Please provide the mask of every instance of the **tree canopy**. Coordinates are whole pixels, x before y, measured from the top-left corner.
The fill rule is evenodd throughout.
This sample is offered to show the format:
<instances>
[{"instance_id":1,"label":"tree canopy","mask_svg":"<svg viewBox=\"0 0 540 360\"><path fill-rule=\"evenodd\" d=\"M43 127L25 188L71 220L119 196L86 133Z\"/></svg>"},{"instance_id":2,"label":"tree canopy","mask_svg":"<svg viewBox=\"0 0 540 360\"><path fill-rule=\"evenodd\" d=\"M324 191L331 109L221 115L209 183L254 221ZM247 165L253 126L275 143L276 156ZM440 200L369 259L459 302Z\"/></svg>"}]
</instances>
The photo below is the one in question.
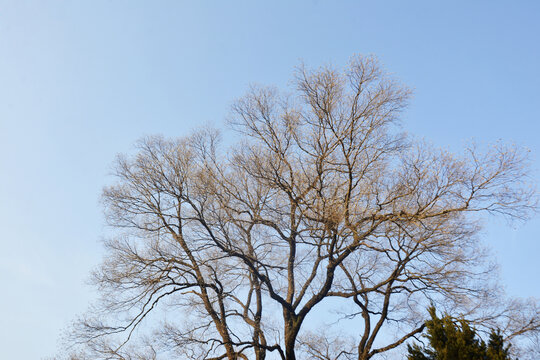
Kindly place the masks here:
<instances>
[{"instance_id":1,"label":"tree canopy","mask_svg":"<svg viewBox=\"0 0 540 360\"><path fill-rule=\"evenodd\" d=\"M271 87L254 87L233 105L230 125L237 133L237 143L224 149L217 130L203 129L181 138L147 137L138 142L135 154L118 156L113 170L117 181L103 190L103 203L108 223L116 232L105 241L107 256L93 277L102 298L76 325L71 340L85 345L92 358L154 358L162 352L184 359L369 359L405 344L408 339L423 332L428 304L473 318L479 326L499 326L508 339L538 330L540 324L536 302L505 301L493 278L489 261L478 239L481 215L493 214L512 219L526 219L536 208L536 192L529 182L526 153L515 147L498 144L483 150L471 145L460 156L434 147L402 133L397 121L410 96L410 91L383 72L375 58L357 56L343 72L327 66L313 71L302 67L297 70L292 93L282 93ZM331 318L335 329L346 333L332 338L330 328L316 329L305 320L323 314ZM152 317L158 313L164 314L162 324ZM327 309L339 309L339 315Z\"/></svg>"}]
</instances>

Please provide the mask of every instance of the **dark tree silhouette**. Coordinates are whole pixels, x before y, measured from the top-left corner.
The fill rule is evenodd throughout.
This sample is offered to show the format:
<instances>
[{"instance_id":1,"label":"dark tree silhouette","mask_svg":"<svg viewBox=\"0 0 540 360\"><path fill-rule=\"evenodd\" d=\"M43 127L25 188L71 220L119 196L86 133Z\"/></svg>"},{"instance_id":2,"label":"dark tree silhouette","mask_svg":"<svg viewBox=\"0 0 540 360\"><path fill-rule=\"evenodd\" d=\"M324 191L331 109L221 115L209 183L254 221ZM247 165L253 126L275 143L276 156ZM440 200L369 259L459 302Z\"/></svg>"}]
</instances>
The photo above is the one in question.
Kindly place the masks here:
<instances>
[{"instance_id":1,"label":"dark tree silhouette","mask_svg":"<svg viewBox=\"0 0 540 360\"><path fill-rule=\"evenodd\" d=\"M407 360L511 360L509 349L509 345L505 346L500 330L492 330L487 345L483 340L479 338L476 332L465 319L457 320L448 315L439 318L434 307L430 307L429 312L431 316L430 320L426 322L427 333L425 337L428 341L428 346L421 346L417 344L408 345L408 353Z\"/></svg>"}]
</instances>

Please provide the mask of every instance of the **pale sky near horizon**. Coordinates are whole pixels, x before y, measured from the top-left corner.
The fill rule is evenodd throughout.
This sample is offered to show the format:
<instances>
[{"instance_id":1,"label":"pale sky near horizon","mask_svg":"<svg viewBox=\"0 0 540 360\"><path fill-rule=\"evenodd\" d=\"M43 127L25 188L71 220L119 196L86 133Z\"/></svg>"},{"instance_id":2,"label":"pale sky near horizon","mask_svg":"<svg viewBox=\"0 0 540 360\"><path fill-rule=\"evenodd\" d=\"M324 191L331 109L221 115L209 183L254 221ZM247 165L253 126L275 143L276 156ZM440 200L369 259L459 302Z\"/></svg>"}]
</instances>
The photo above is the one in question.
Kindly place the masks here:
<instances>
[{"instance_id":1,"label":"pale sky near horizon","mask_svg":"<svg viewBox=\"0 0 540 360\"><path fill-rule=\"evenodd\" d=\"M243 94L252 82L287 87L294 68L302 61L313 67L329 63L342 67L353 53L377 54L386 69L414 90L414 97L403 115L403 129L434 144L458 151L470 138L484 144L500 140L530 148L534 179L540 184L540 1L352 1L138 1L132 0L50 1L0 0L0 359L32 360L54 355L61 329L85 310L95 293L84 283L103 255L100 240L106 231L99 201L101 187L109 180L108 170L117 153L129 151L137 138L154 133L172 137L185 135L197 125L209 122L221 127L233 100ZM539 242L540 220L538 216L527 223L509 226L501 219L489 217L483 238L501 265L501 276L510 296L540 297Z\"/></svg>"}]
</instances>

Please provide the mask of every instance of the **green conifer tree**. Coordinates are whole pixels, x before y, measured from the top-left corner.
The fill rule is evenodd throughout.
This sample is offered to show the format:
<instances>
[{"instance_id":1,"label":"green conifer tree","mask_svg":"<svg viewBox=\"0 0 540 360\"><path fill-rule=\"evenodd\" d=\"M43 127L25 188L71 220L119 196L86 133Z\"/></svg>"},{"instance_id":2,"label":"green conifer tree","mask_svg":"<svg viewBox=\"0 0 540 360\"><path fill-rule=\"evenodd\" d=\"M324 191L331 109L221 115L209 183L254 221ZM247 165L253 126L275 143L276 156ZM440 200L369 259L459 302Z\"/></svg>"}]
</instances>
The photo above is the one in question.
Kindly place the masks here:
<instances>
[{"instance_id":1,"label":"green conifer tree","mask_svg":"<svg viewBox=\"0 0 540 360\"><path fill-rule=\"evenodd\" d=\"M408 353L407 360L511 360L509 352L509 346L505 347L503 339L500 331L492 331L488 344L487 344L478 337L475 330L469 324L466 320L455 321L449 316L438 317L435 308L432 307L428 310L432 319L426 322L427 333L426 337L429 342L428 347L422 347L417 344L408 345Z\"/></svg>"},{"instance_id":2,"label":"green conifer tree","mask_svg":"<svg viewBox=\"0 0 540 360\"><path fill-rule=\"evenodd\" d=\"M489 360L504 360L511 359L509 352L510 345L505 347L503 338L501 334L499 329L496 331L492 331L489 338L487 350L487 355Z\"/></svg>"}]
</instances>

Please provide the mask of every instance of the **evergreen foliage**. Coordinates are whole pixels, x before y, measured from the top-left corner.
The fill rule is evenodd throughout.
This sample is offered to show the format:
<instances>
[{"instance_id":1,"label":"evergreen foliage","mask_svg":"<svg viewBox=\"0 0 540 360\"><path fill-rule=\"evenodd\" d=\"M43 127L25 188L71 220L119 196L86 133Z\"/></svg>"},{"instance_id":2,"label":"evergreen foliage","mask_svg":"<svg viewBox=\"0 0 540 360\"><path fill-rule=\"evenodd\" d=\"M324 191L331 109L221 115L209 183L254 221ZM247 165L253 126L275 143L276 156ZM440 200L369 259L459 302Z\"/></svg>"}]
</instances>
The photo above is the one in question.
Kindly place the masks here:
<instances>
[{"instance_id":1,"label":"evergreen foliage","mask_svg":"<svg viewBox=\"0 0 540 360\"><path fill-rule=\"evenodd\" d=\"M512 360L509 353L509 345L505 347L504 340L499 330L491 332L489 340L487 344L477 336L476 332L465 319L456 321L447 315L440 318L437 316L435 308L433 306L428 310L432 319L426 322L427 333L426 337L429 342L428 347L423 347L417 344L408 345L408 353L407 360Z\"/></svg>"},{"instance_id":2,"label":"evergreen foliage","mask_svg":"<svg viewBox=\"0 0 540 360\"><path fill-rule=\"evenodd\" d=\"M511 359L509 353L510 345L505 347L503 338L499 330L495 331L492 331L488 342L487 351L487 358L490 360L504 360Z\"/></svg>"}]
</instances>

